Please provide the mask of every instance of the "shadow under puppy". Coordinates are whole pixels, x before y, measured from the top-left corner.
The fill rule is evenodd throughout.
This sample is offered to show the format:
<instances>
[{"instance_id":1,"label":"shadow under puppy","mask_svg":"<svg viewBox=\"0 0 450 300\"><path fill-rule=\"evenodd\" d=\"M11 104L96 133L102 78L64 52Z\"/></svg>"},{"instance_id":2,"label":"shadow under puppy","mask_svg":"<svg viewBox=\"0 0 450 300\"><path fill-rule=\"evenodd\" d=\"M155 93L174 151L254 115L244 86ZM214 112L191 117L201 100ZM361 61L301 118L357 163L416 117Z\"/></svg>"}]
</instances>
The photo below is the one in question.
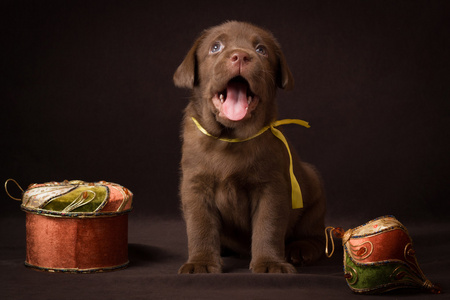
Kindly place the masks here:
<instances>
[{"instance_id":1,"label":"shadow under puppy","mask_svg":"<svg viewBox=\"0 0 450 300\"><path fill-rule=\"evenodd\" d=\"M296 273L293 264L312 263L322 256L324 245L323 232L324 228L325 198L320 178L313 166L300 161L293 152L293 167L303 195L303 208L292 210L291 197L290 159L285 145L269 130L256 137L251 138L277 118L277 108L275 98L277 87L287 90L293 88L293 78L278 44L272 34L258 27L247 23L231 21L204 31L194 44L174 75L175 86L192 89L192 96L185 110L182 137L183 141L181 166L182 174L180 189L182 208L187 229L189 259L180 269L178 273L217 273L222 271L221 249L226 248L239 252L251 254L250 269L256 273ZM227 142L218 138L245 140L250 139L243 142Z\"/></svg>"}]
</instances>

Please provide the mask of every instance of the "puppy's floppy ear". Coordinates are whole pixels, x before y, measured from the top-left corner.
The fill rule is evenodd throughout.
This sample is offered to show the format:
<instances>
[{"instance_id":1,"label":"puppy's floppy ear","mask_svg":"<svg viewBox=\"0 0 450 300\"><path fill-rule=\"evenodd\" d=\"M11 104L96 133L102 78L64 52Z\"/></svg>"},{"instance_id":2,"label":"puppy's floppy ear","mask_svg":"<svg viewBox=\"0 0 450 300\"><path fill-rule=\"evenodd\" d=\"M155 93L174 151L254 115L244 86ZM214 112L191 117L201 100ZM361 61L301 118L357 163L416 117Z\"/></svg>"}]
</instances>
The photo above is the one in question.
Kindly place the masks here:
<instances>
[{"instance_id":1,"label":"puppy's floppy ear","mask_svg":"<svg viewBox=\"0 0 450 300\"><path fill-rule=\"evenodd\" d=\"M284 55L280 49L278 49L278 63L279 63L277 75L277 83L278 87L287 90L292 90L294 86L294 80L292 75L288 66Z\"/></svg>"},{"instance_id":2,"label":"puppy's floppy ear","mask_svg":"<svg viewBox=\"0 0 450 300\"><path fill-rule=\"evenodd\" d=\"M198 74L197 57L196 53L199 45L202 39L202 36L196 40L194 44L186 56L183 61L179 66L173 76L174 84L178 87L183 88L187 88L192 89L197 83Z\"/></svg>"}]
</instances>

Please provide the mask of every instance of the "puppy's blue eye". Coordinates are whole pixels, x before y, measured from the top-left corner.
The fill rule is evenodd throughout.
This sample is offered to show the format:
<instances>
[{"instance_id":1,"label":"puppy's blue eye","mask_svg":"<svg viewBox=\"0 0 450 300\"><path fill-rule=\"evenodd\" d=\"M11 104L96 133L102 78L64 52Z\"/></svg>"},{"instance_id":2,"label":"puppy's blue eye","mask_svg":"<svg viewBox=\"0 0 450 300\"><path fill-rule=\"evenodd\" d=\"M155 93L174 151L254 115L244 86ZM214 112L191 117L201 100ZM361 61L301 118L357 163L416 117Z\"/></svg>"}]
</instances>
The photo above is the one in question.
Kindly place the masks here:
<instances>
[{"instance_id":1,"label":"puppy's blue eye","mask_svg":"<svg viewBox=\"0 0 450 300\"><path fill-rule=\"evenodd\" d=\"M220 42L216 42L211 46L210 51L210 53L215 53L220 52L223 48L223 44Z\"/></svg>"},{"instance_id":2,"label":"puppy's blue eye","mask_svg":"<svg viewBox=\"0 0 450 300\"><path fill-rule=\"evenodd\" d=\"M266 56L268 55L265 46L261 45L258 45L255 50L257 53L261 55Z\"/></svg>"}]
</instances>

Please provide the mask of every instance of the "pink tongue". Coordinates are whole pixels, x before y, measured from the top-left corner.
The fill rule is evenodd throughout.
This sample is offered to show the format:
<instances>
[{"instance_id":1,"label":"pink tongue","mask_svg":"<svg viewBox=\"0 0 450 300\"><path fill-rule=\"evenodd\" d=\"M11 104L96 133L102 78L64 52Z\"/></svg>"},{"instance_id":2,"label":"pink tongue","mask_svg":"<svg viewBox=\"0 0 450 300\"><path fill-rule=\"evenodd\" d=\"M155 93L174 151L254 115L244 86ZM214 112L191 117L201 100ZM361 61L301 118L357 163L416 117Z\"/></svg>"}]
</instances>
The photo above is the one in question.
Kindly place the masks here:
<instances>
[{"instance_id":1,"label":"pink tongue","mask_svg":"<svg viewBox=\"0 0 450 300\"><path fill-rule=\"evenodd\" d=\"M227 118L233 121L237 121L241 120L246 116L248 104L247 101L247 85L243 83L235 82L230 82L227 87L227 97L222 107L222 111Z\"/></svg>"}]
</instances>

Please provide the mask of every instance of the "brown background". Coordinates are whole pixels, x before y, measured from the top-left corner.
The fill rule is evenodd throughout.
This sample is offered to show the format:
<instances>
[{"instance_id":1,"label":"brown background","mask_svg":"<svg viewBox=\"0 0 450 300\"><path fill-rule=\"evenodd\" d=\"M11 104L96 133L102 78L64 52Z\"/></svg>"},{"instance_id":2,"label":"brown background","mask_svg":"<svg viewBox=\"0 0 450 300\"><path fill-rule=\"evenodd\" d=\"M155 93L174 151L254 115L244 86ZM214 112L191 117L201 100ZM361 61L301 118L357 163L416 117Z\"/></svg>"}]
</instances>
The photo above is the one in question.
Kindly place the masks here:
<instances>
[{"instance_id":1,"label":"brown background","mask_svg":"<svg viewBox=\"0 0 450 300\"><path fill-rule=\"evenodd\" d=\"M169 238L151 222L173 220L180 247L177 251L185 255L184 230L179 220L178 183L180 152L179 123L190 92L173 87L172 75L195 39L203 29L228 20L249 21L272 31L281 44L296 82L292 92L279 91L280 118L299 118L309 121L313 127L285 126L286 134L303 159L316 165L324 177L328 198L327 225L354 227L380 215L393 214L406 225L429 226L448 239L448 229L449 149L449 1L138 1L127 1L3 1L0 8L1 52L1 158L0 179L14 178L25 188L29 183L78 179L89 181L106 180L122 184L135 193L135 209L131 215L133 235L144 246L130 249L135 259L145 259L149 242ZM0 247L10 247L5 257L23 261L23 215L18 204L0 192L2 203L0 214L4 233ZM174 275L176 267L166 271Z\"/></svg>"}]
</instances>

